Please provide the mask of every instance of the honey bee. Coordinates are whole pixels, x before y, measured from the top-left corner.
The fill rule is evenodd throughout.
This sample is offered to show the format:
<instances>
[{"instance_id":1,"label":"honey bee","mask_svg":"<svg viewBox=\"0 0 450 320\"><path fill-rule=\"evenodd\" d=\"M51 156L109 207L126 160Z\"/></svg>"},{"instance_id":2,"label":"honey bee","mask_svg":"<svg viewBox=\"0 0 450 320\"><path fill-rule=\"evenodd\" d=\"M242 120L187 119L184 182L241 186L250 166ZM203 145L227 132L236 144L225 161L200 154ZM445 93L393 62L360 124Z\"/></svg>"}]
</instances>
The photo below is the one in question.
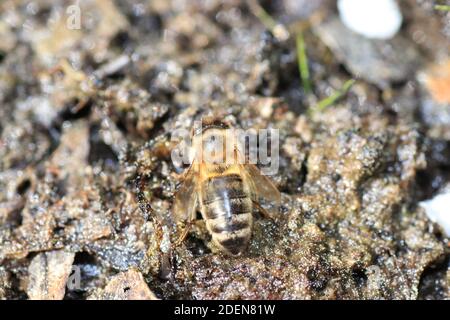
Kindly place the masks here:
<instances>
[{"instance_id":1,"label":"honey bee","mask_svg":"<svg viewBox=\"0 0 450 320\"><path fill-rule=\"evenodd\" d=\"M201 130L192 131L192 146L195 153L194 160L185 174L183 183L176 194L173 209L174 218L177 223L182 222L185 226L184 231L176 243L181 243L187 236L191 222L195 219L197 210L201 213L206 225L207 230L211 234L213 243L223 252L234 256L239 254L245 250L251 238L253 223L252 208L257 208L262 215L274 219L278 213L280 204L280 193L270 180L260 172L256 165L238 161L238 156L242 154L237 145L233 143L231 161L224 158L225 153L220 153L210 156L208 160L202 158L203 152L200 150L209 150L219 143L226 142L230 127L228 123L215 119L207 119L202 122Z\"/></svg>"}]
</instances>

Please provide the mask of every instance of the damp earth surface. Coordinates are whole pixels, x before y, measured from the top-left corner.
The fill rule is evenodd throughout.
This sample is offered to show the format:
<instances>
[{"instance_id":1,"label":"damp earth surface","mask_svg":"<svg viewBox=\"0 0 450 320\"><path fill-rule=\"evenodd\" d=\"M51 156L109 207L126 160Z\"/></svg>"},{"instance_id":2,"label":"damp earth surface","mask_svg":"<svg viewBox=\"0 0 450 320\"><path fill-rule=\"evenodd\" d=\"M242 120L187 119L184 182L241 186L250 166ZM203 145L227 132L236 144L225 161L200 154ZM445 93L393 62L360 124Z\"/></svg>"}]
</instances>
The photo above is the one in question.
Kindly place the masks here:
<instances>
[{"instance_id":1,"label":"damp earth surface","mask_svg":"<svg viewBox=\"0 0 450 320\"><path fill-rule=\"evenodd\" d=\"M442 227L430 220L419 202L431 198L450 185L450 21L448 13L435 10L433 1L403 1L404 25L394 38L387 40L369 40L343 26L333 1L209 1L136 1L88 0L74 7L72 1L4 1L0 3L0 248L0 299L446 299L450 297L449 240ZM172 203L185 167L171 161L175 143L172 132L191 129L195 121L211 114L243 129L278 128L280 141L279 170L271 178L282 194L282 206L278 218L270 221L256 212L250 247L238 257L228 257L214 247L200 214L182 245L174 246L179 229L171 214ZM300 76L296 38L302 34L309 72L308 78ZM340 91L349 78L355 82L347 92ZM275 27L264 19L261 11L279 24ZM342 93L329 104L322 103L337 93Z\"/></svg>"}]
</instances>

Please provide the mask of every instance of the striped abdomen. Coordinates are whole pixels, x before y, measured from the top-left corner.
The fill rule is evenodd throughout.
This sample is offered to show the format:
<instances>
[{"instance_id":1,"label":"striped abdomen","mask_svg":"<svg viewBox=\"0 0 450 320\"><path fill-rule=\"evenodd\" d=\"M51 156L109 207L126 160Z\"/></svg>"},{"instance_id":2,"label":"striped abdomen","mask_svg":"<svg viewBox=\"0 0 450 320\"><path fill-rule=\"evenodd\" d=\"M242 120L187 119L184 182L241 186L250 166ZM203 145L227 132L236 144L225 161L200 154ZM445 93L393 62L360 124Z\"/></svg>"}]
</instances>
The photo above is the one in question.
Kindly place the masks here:
<instances>
[{"instance_id":1,"label":"striped abdomen","mask_svg":"<svg viewBox=\"0 0 450 320\"><path fill-rule=\"evenodd\" d=\"M252 202L247 188L244 184L242 178L237 174L225 174L211 177L205 180L202 185L201 202L202 214L206 222L207 227L212 236L213 241L222 249L227 252L235 255L243 251L246 247L251 237L252 225Z\"/></svg>"}]
</instances>

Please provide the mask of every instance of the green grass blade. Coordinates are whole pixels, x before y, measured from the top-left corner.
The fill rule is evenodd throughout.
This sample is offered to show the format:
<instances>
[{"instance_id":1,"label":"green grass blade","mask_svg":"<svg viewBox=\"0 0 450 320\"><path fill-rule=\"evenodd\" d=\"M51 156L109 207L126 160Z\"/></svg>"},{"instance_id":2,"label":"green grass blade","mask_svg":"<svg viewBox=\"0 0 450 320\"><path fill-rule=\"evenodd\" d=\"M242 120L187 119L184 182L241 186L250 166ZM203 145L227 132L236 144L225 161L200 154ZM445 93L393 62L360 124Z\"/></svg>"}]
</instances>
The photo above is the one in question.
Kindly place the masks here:
<instances>
[{"instance_id":1,"label":"green grass blade","mask_svg":"<svg viewBox=\"0 0 450 320\"><path fill-rule=\"evenodd\" d=\"M289 33L285 26L279 23L274 19L266 11L259 3L258 0L249 0L248 5L250 10L261 22L265 27L267 29L278 39L284 41L289 37Z\"/></svg>"},{"instance_id":2,"label":"green grass blade","mask_svg":"<svg viewBox=\"0 0 450 320\"><path fill-rule=\"evenodd\" d=\"M306 93L310 93L311 91L310 73L309 72L308 58L306 52L306 48L303 35L301 32L298 32L296 40L297 58L299 71L302 82L303 87Z\"/></svg>"},{"instance_id":3,"label":"green grass blade","mask_svg":"<svg viewBox=\"0 0 450 320\"><path fill-rule=\"evenodd\" d=\"M445 11L450 11L450 5L435 5L434 7L436 10Z\"/></svg>"},{"instance_id":4,"label":"green grass blade","mask_svg":"<svg viewBox=\"0 0 450 320\"><path fill-rule=\"evenodd\" d=\"M266 28L267 29L272 31L277 24L277 22L264 10L262 6L260 6L257 0L249 0L248 4L250 8L253 13L261 22Z\"/></svg>"},{"instance_id":5,"label":"green grass blade","mask_svg":"<svg viewBox=\"0 0 450 320\"><path fill-rule=\"evenodd\" d=\"M347 81L346 81L343 86L340 90L338 90L328 97L320 101L314 109L315 113L317 111L322 111L333 104L347 93L356 81L357 80L351 79Z\"/></svg>"}]
</instances>

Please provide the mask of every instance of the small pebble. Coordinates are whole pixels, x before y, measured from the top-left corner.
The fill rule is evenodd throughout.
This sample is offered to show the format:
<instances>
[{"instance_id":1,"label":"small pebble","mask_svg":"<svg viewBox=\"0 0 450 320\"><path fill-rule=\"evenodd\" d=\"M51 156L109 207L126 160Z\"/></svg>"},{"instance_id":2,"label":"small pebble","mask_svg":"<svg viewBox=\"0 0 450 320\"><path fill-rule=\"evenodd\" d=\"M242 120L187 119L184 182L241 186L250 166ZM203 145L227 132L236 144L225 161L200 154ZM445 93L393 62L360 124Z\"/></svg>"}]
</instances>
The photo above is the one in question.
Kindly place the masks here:
<instances>
[{"instance_id":1,"label":"small pebble","mask_svg":"<svg viewBox=\"0 0 450 320\"><path fill-rule=\"evenodd\" d=\"M338 9L342 22L350 29L368 38L379 39L389 39L395 36L401 27L403 18L399 6L395 0L338 0Z\"/></svg>"},{"instance_id":2,"label":"small pebble","mask_svg":"<svg viewBox=\"0 0 450 320\"><path fill-rule=\"evenodd\" d=\"M448 209L450 206L450 190L446 192L441 194L440 194L429 200L423 201L419 203L425 210L428 216L432 221L437 223L442 226L448 236L450 236L450 213Z\"/></svg>"}]
</instances>

